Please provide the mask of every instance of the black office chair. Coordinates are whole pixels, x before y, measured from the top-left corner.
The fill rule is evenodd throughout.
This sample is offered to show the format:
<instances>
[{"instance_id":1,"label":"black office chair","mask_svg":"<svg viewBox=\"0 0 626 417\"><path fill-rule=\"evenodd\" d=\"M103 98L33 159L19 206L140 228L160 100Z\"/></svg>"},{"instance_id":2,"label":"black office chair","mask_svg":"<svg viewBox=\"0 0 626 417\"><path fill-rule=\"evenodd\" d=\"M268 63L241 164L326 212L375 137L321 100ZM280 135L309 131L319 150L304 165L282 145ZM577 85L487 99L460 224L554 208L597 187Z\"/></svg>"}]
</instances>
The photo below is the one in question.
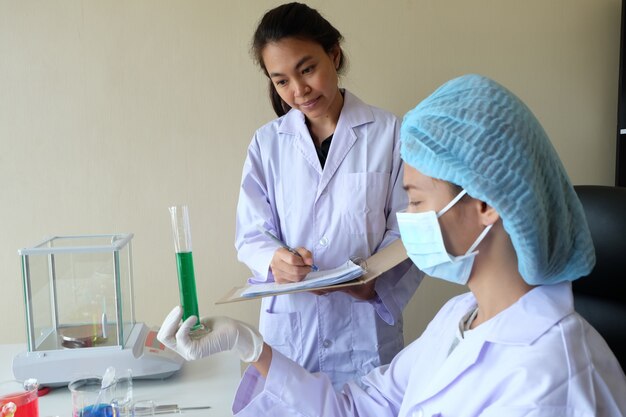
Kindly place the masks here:
<instances>
[{"instance_id":1,"label":"black office chair","mask_svg":"<svg viewBox=\"0 0 626 417\"><path fill-rule=\"evenodd\" d=\"M621 364L622 369L626 370L626 188L605 186L582 185L574 187L583 206L587 219L596 251L596 265L592 272L586 277L573 281L573 287L575 308L604 338Z\"/></svg>"}]
</instances>

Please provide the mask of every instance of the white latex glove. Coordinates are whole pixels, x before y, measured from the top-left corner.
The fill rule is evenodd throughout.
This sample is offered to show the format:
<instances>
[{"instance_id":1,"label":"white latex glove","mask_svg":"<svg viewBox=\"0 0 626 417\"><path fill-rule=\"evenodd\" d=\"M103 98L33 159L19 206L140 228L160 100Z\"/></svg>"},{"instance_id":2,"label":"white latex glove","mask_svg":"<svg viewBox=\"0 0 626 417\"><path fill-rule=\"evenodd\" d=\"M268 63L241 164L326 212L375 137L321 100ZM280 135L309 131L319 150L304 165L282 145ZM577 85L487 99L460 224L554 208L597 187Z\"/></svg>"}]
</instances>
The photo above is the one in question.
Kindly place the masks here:
<instances>
[{"instance_id":1,"label":"white latex glove","mask_svg":"<svg viewBox=\"0 0 626 417\"><path fill-rule=\"evenodd\" d=\"M201 320L207 332L200 337L190 336L190 329L198 322L195 316L190 317L179 326L183 313L181 307L177 306L166 317L157 335L157 339L166 346L175 351L187 360L196 360L223 351L236 350L243 362L256 362L261 354L263 347L263 338L255 328L245 323L226 317L208 317Z\"/></svg>"}]
</instances>

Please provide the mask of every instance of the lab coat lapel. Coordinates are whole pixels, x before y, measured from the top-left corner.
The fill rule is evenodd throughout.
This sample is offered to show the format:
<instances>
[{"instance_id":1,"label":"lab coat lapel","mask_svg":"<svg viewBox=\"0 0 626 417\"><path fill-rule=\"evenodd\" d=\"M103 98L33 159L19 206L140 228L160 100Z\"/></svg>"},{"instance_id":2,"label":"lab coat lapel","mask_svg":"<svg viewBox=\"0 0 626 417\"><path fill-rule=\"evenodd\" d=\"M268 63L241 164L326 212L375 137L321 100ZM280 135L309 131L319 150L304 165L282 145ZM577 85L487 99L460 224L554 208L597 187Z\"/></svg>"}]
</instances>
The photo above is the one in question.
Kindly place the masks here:
<instances>
[{"instance_id":1,"label":"lab coat lapel","mask_svg":"<svg viewBox=\"0 0 626 417\"><path fill-rule=\"evenodd\" d=\"M480 360L481 355L488 344L528 345L532 343L564 317L573 313L573 300L570 282L536 287L507 309L495 317L474 329L471 335L460 344L441 364L429 381L425 381L424 388L421 392L415 392L416 402L422 402L442 391L459 377L470 367ZM467 305L464 305L459 316L467 311Z\"/></svg>"},{"instance_id":2,"label":"lab coat lapel","mask_svg":"<svg viewBox=\"0 0 626 417\"><path fill-rule=\"evenodd\" d=\"M351 126L345 126L345 123L341 116L340 117L332 141L328 157L326 161L322 176L317 192L316 199L328 185L331 180L338 169L341 163L345 158L349 151L357 140L357 136Z\"/></svg>"},{"instance_id":3,"label":"lab coat lapel","mask_svg":"<svg viewBox=\"0 0 626 417\"><path fill-rule=\"evenodd\" d=\"M351 149L359 138L356 132L357 127L374 121L373 114L369 106L345 89L344 98L344 104L332 139L330 151L323 170L320 164L314 144L306 125L304 116L300 111L292 110L285 115L279 129L279 133L291 136L292 142L304 159L321 177L317 187L316 200L321 194L332 179Z\"/></svg>"},{"instance_id":4,"label":"lab coat lapel","mask_svg":"<svg viewBox=\"0 0 626 417\"><path fill-rule=\"evenodd\" d=\"M357 127L367 123L373 122L373 114L370 108L358 98L350 93L346 90L344 94L344 104L333 137L328 157L322 175L321 181L318 187L316 198L318 198L330 182L351 149L359 138L355 130Z\"/></svg>"},{"instance_id":5,"label":"lab coat lapel","mask_svg":"<svg viewBox=\"0 0 626 417\"><path fill-rule=\"evenodd\" d=\"M322 170L313 141L306 125L304 115L300 111L294 110L290 110L284 117L279 129L279 133L289 135L291 138L291 144L297 149L304 159L319 176L322 176Z\"/></svg>"},{"instance_id":6,"label":"lab coat lapel","mask_svg":"<svg viewBox=\"0 0 626 417\"><path fill-rule=\"evenodd\" d=\"M482 338L472 338L461 342L466 345L461 349L458 347L445 359L440 368L433 376L429 383L426 385L425 390L416 395L421 398L416 402L422 402L444 390L447 386L451 384L470 367L476 363L480 357L481 353L487 342Z\"/></svg>"}]
</instances>

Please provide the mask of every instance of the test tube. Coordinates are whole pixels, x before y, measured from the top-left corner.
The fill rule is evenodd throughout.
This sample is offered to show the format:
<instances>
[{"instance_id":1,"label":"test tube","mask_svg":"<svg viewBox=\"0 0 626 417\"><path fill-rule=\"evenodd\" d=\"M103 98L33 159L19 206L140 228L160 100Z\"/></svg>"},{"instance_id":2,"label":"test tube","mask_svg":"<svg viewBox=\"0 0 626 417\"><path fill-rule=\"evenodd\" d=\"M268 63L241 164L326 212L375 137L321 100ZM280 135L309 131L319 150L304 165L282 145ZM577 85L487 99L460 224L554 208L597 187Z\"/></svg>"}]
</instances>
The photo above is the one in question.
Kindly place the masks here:
<instances>
[{"instance_id":1,"label":"test tube","mask_svg":"<svg viewBox=\"0 0 626 417\"><path fill-rule=\"evenodd\" d=\"M183 311L183 321L193 315L199 318L197 295L192 250L192 244L189 217L188 205L177 205L169 208L171 219L176 258L178 277L180 301ZM203 328L199 321L192 330L197 330Z\"/></svg>"}]
</instances>

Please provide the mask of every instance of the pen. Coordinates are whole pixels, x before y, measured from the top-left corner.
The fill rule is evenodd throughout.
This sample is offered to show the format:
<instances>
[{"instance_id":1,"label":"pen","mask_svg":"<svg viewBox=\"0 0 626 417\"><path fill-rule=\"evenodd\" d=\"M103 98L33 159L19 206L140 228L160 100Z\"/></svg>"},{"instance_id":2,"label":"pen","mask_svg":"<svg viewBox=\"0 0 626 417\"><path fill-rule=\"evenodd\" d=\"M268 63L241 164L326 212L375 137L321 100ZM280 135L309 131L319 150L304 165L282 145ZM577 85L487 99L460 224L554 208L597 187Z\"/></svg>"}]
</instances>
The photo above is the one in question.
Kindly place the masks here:
<instances>
[{"instance_id":1,"label":"pen","mask_svg":"<svg viewBox=\"0 0 626 417\"><path fill-rule=\"evenodd\" d=\"M275 242L293 254L298 256L301 257L301 256L296 250L292 248L282 241L269 231L262 226L261 225L257 225L257 229L262 233L269 237L270 238ZM313 264L311 268L313 272L318 271L318 267L317 266Z\"/></svg>"}]
</instances>

